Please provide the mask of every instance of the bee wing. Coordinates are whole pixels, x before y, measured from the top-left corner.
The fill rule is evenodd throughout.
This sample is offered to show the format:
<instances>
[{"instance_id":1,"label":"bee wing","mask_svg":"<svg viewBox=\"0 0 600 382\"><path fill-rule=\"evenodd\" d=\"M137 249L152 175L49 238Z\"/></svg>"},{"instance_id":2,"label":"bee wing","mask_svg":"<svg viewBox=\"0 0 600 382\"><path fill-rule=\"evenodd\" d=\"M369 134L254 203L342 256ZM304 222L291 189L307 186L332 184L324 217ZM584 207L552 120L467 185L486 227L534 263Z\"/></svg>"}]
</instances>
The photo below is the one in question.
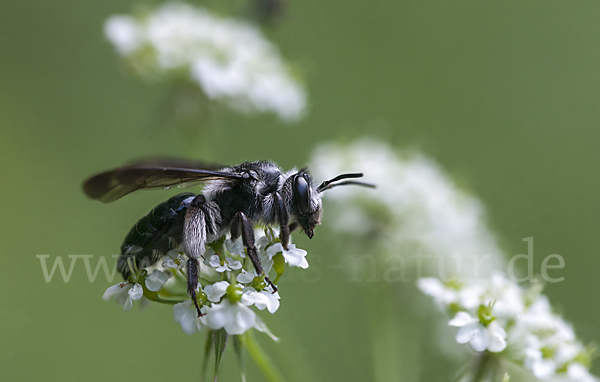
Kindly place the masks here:
<instances>
[{"instance_id":1,"label":"bee wing","mask_svg":"<svg viewBox=\"0 0 600 382\"><path fill-rule=\"evenodd\" d=\"M188 169L195 169L217 171L227 166L215 163L206 162L182 158L166 156L148 156L133 161L128 165L133 166L142 166L165 167Z\"/></svg>"},{"instance_id":2,"label":"bee wing","mask_svg":"<svg viewBox=\"0 0 600 382\"><path fill-rule=\"evenodd\" d=\"M82 186L85 193L90 197L101 201L107 203L115 201L132 192L143 189L163 189L175 186L190 186L200 182L219 179L244 179L246 176L242 174L191 168L185 168L158 166L134 165L132 166L126 166L98 174L86 180Z\"/></svg>"}]
</instances>

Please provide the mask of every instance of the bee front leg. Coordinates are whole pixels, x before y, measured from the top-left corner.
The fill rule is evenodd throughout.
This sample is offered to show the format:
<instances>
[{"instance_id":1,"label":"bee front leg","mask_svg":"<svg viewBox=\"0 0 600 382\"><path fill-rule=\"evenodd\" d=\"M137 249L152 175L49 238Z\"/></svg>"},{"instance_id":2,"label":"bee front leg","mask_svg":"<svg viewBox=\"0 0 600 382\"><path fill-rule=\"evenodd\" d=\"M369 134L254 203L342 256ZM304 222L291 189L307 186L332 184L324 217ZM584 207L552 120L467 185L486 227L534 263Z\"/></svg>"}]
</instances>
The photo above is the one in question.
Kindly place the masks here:
<instances>
[{"instance_id":1,"label":"bee front leg","mask_svg":"<svg viewBox=\"0 0 600 382\"><path fill-rule=\"evenodd\" d=\"M258 275L262 275L264 272L255 246L254 229L252 222L242 211L236 213L231 226L231 239L234 240L241 236L243 244L247 249L247 253ZM265 281L272 286L274 292L278 291L277 288L272 282L266 274L265 276Z\"/></svg>"},{"instance_id":2,"label":"bee front leg","mask_svg":"<svg viewBox=\"0 0 600 382\"><path fill-rule=\"evenodd\" d=\"M275 198L278 222L280 227L280 235L279 235L282 245L285 250L289 250L288 249L290 234L290 227L288 226L289 220L289 214L286 206L280 194L277 191L275 194Z\"/></svg>"},{"instance_id":3,"label":"bee front leg","mask_svg":"<svg viewBox=\"0 0 600 382\"><path fill-rule=\"evenodd\" d=\"M192 299L197 311L199 317L203 315L197 300L197 294L200 272L200 267L199 258L203 258L205 250L207 233L206 232L206 221L207 215L204 210L207 199L201 194L196 196L186 211L184 222L183 239L185 253L188 258L187 265L187 293Z\"/></svg>"}]
</instances>

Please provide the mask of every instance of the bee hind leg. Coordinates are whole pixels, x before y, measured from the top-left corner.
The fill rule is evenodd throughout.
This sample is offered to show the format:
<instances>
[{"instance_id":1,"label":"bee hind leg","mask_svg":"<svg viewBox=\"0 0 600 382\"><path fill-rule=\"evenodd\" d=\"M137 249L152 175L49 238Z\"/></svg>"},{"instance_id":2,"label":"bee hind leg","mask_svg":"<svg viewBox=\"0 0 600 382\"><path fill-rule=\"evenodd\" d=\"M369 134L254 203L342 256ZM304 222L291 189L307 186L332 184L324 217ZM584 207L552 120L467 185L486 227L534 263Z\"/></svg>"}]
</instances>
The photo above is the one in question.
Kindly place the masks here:
<instances>
[{"instance_id":1,"label":"bee hind leg","mask_svg":"<svg viewBox=\"0 0 600 382\"><path fill-rule=\"evenodd\" d=\"M200 268L199 258L203 258L205 250L207 233L206 222L207 215L204 210L206 203L205 197L199 193L187 209L184 221L184 226L183 239L186 256L188 257L187 266L187 293L191 298L196 308L199 317L204 315L201 311L197 298L197 292L199 284Z\"/></svg>"},{"instance_id":2,"label":"bee hind leg","mask_svg":"<svg viewBox=\"0 0 600 382\"><path fill-rule=\"evenodd\" d=\"M196 308L199 317L205 315L201 311L197 298L196 294L198 285L198 281L200 273L200 265L198 259L188 258L187 265L188 282L187 293L191 298Z\"/></svg>"}]
</instances>

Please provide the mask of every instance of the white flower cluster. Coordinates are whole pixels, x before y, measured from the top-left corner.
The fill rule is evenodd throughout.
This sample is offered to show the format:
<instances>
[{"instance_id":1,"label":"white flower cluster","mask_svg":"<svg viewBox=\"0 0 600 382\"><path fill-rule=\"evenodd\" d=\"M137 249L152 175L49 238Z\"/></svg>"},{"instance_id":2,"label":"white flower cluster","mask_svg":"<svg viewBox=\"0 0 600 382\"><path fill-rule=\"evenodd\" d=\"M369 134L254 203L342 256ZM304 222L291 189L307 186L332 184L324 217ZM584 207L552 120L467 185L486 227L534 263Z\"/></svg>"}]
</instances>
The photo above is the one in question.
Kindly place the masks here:
<instances>
[{"instance_id":1,"label":"white flower cluster","mask_svg":"<svg viewBox=\"0 0 600 382\"><path fill-rule=\"evenodd\" d=\"M241 334L251 328L264 332L276 339L268 330L263 322L250 307L274 313L279 307L280 295L264 282L264 278L254 272L250 261L246 261L246 255L241 240L233 241L226 239L220 245L208 244L205 260L201 267L201 279L197 295L203 315L199 317L191 299L177 291L186 291L185 256L177 251L171 251L159 266L141 271L139 282L125 282L109 287L102 297L106 300L113 299L122 306L125 311L130 310L134 300L151 300L174 304L174 318L181 326L185 333L190 334L201 331L208 327L213 330L224 329L229 334ZM308 268L306 258L307 252L290 243L289 250L285 250L277 238L277 233L270 229L255 232L260 261L267 275L273 268L277 275L282 275L285 263L295 267ZM167 300L173 296L179 296L180 300Z\"/></svg>"},{"instance_id":2,"label":"white flower cluster","mask_svg":"<svg viewBox=\"0 0 600 382\"><path fill-rule=\"evenodd\" d=\"M115 47L118 53L130 63L138 73L146 77L169 77L190 80L197 84L209 99L220 101L239 111L274 112L284 121L295 121L304 115L307 101L304 89L292 76L276 47L266 39L258 28L246 22L220 17L204 9L181 3L168 3L151 12L134 16L114 15L105 22L105 34Z\"/></svg>"},{"instance_id":3,"label":"white flower cluster","mask_svg":"<svg viewBox=\"0 0 600 382\"><path fill-rule=\"evenodd\" d=\"M450 326L459 327L455 339L460 344L469 344L473 350L480 352L487 351L494 353L500 353L502 357L523 366L541 380L552 380L586 382L598 381L588 371L590 364L590 352L577 340L572 327L559 316L553 312L546 296L539 294L539 289L534 286L529 289L524 289L503 275L496 273L490 279L467 283L458 281L443 282L436 278L423 278L418 281L418 287L426 294L432 296L438 305L453 317L449 322Z\"/></svg>"},{"instance_id":4,"label":"white flower cluster","mask_svg":"<svg viewBox=\"0 0 600 382\"><path fill-rule=\"evenodd\" d=\"M377 188L343 187L325 193L327 226L367 244L370 249L386 255L400 254L409 262L420 254L432 260L422 262L425 270L438 275L442 272L448 277L483 277L502 262L502 255L493 236L486 226L483 207L477 199L460 190L448 175L431 159L420 153L397 153L388 144L367 139L362 139L346 145L332 144L321 145L313 154L310 167L318 179L327 179L344 172L364 172L365 181L375 184Z\"/></svg>"}]
</instances>

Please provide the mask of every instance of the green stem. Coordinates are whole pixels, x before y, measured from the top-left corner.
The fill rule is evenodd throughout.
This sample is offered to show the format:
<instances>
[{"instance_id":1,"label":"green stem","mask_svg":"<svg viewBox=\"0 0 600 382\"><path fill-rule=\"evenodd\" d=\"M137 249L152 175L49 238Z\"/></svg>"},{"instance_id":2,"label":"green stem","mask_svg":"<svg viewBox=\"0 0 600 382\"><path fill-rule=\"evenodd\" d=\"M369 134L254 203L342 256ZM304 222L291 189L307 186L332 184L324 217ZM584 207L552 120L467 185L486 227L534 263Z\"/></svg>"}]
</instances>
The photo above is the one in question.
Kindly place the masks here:
<instances>
[{"instance_id":1,"label":"green stem","mask_svg":"<svg viewBox=\"0 0 600 382\"><path fill-rule=\"evenodd\" d=\"M187 298L183 300L166 300L159 298L161 297L158 297L150 299L151 301L163 304L172 305L174 305L183 302L187 300Z\"/></svg>"},{"instance_id":2,"label":"green stem","mask_svg":"<svg viewBox=\"0 0 600 382\"><path fill-rule=\"evenodd\" d=\"M246 337L246 347L250 356L261 371L268 381L275 382L283 382L284 379L278 370L276 370L273 363L266 354L254 338L252 331L248 331Z\"/></svg>"},{"instance_id":3,"label":"green stem","mask_svg":"<svg viewBox=\"0 0 600 382\"><path fill-rule=\"evenodd\" d=\"M472 380L474 382L485 382L488 371L495 365L494 359L489 352L485 352L480 358L477 368Z\"/></svg>"},{"instance_id":4,"label":"green stem","mask_svg":"<svg viewBox=\"0 0 600 382\"><path fill-rule=\"evenodd\" d=\"M458 382L462 380L465 375L467 375L467 374L469 370L469 366L467 365L465 365L457 374L456 378L453 379L452 382Z\"/></svg>"},{"instance_id":5,"label":"green stem","mask_svg":"<svg viewBox=\"0 0 600 382\"><path fill-rule=\"evenodd\" d=\"M420 334L424 328L424 324L410 314L398 310L396 291L387 282L371 283L365 292L369 293L365 297L368 304L368 318L370 326L371 351L374 376L373 380L377 382L398 381L412 382L420 380L418 366L420 361L422 342ZM412 311L409 306L406 311Z\"/></svg>"}]
</instances>

